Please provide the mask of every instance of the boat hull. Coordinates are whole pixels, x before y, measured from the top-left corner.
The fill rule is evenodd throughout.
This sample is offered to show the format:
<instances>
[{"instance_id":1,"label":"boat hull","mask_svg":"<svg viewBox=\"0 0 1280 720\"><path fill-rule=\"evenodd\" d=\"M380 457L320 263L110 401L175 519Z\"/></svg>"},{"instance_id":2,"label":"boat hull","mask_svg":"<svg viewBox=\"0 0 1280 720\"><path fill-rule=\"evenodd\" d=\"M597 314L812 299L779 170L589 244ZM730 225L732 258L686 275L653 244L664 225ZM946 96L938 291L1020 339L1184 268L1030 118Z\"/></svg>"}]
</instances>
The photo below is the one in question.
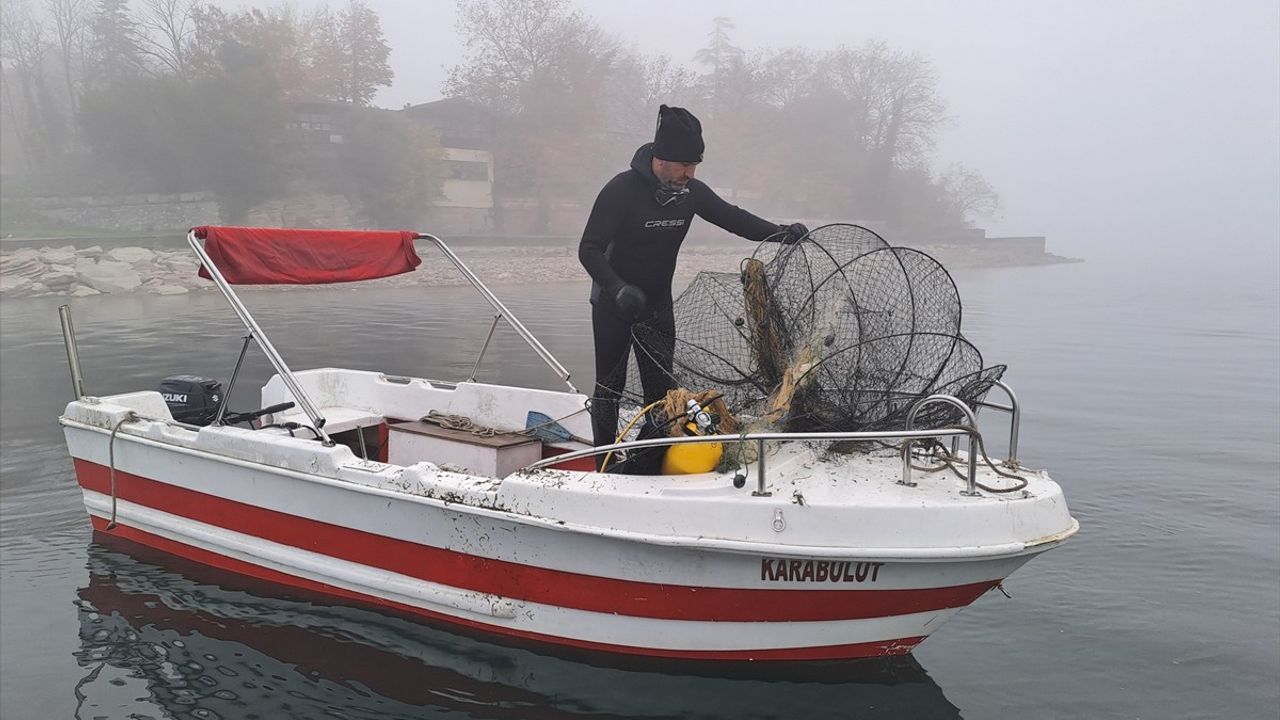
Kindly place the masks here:
<instances>
[{"instance_id":1,"label":"boat hull","mask_svg":"<svg viewBox=\"0 0 1280 720\"><path fill-rule=\"evenodd\" d=\"M114 509L111 474L102 433L68 428L68 437L87 508L97 530L215 567L423 618L524 640L622 654L709 660L818 660L906 654L955 613L998 583L1036 553L955 561L897 560L890 558L786 555L775 550L753 553L586 534L535 518L438 499L415 497L251 463L238 463L150 443L117 440Z\"/></svg>"}]
</instances>

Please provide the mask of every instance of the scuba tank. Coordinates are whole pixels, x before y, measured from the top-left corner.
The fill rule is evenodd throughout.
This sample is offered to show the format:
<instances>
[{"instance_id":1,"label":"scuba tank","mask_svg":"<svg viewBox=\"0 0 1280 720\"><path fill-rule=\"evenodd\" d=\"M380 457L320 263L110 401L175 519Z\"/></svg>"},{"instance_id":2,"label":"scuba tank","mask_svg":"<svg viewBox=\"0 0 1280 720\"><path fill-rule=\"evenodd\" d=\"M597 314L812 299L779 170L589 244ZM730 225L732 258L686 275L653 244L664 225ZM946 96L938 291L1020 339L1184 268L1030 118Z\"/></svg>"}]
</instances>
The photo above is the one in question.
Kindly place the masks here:
<instances>
[{"instance_id":1,"label":"scuba tank","mask_svg":"<svg viewBox=\"0 0 1280 720\"><path fill-rule=\"evenodd\" d=\"M723 454L723 447L721 443L694 443L674 445L669 447L664 455L661 472L666 475L705 473L713 471L720 461ZM685 435L713 435L718 433L718 418L705 411L696 400L691 399L687 401L685 417L687 421L684 425Z\"/></svg>"}]
</instances>

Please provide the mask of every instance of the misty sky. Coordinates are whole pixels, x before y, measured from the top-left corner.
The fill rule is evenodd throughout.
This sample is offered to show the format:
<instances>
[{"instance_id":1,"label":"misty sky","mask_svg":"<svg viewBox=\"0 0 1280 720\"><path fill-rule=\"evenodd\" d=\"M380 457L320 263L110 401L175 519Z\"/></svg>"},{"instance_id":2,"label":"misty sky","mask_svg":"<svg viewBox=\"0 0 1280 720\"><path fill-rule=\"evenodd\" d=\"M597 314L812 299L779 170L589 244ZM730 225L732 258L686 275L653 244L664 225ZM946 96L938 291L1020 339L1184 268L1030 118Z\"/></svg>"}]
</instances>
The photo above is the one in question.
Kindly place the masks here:
<instances>
[{"instance_id":1,"label":"misty sky","mask_svg":"<svg viewBox=\"0 0 1280 720\"><path fill-rule=\"evenodd\" d=\"M991 234L1046 234L1052 251L1067 255L1185 258L1211 248L1215 253L1249 251L1254 263L1280 267L1280 4L1277 0L1065 2L903 0L803 2L700 0L681 2L616 2L581 0L575 5L644 54L663 53L691 66L695 50L705 45L713 17L725 15L737 23L733 41L742 48L800 46L818 50L880 38L895 48L918 52L935 61L952 124L940 133L936 167L960 160L981 171L999 191L1003 205L998 218L987 225ZM395 86L380 93L376 103L388 107L437 99L448 68L465 52L455 30L455 7L452 1L408 2L368 0L379 13L392 51ZM715 148L708 148L708 164L714 163Z\"/></svg>"}]
</instances>

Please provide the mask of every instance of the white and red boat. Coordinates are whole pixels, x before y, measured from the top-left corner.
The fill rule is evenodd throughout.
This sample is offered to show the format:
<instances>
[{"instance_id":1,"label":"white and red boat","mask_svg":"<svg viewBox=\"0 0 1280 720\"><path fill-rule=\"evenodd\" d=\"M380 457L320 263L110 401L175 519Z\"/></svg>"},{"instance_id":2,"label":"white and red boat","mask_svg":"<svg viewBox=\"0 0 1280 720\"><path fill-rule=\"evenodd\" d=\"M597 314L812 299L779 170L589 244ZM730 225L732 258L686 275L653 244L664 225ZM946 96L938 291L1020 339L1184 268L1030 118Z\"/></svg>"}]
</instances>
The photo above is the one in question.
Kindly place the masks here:
<instances>
[{"instance_id":1,"label":"white and red boat","mask_svg":"<svg viewBox=\"0 0 1280 720\"><path fill-rule=\"evenodd\" d=\"M106 397L83 396L73 332L63 317L77 394L60 419L94 529L244 575L499 635L613 653L713 660L812 660L904 654L1034 556L1060 544L1078 530L1059 487L1046 473L1015 466L1026 486L1008 494L1009 478L977 463L972 428L863 433L777 433L632 441L616 448L716 441L749 443L760 450L745 467L723 473L642 476L595 472L593 456L610 448L591 448L587 398L570 385L568 372L437 237L412 233L311 231L211 227L192 230L187 240L278 372L260 391L267 413L255 429L226 424L225 395L208 425L178 421L160 393L148 390ZM569 387L562 391L390 376L378 372L331 368L291 371L231 288L234 283L327 282L387 276L416 267L415 240L435 244ZM913 474L909 452L829 453L814 441L912 439L970 440L966 473ZM421 421L433 417L465 418L493 436ZM1017 402L1009 391L1012 420L1011 456L1016 456ZM923 403L959 401L934 396Z\"/></svg>"}]
</instances>

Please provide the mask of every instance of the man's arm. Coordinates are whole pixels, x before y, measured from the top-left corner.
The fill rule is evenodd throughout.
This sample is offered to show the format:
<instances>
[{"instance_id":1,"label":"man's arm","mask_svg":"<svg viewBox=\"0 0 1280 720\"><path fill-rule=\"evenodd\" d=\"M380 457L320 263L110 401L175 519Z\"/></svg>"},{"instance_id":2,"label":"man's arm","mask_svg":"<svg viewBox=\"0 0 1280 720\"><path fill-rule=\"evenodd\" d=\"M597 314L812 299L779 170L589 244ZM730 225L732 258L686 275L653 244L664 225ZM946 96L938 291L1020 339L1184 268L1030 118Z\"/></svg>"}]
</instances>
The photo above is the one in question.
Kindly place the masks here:
<instances>
[{"instance_id":1,"label":"man's arm","mask_svg":"<svg viewBox=\"0 0 1280 720\"><path fill-rule=\"evenodd\" d=\"M578 254L581 263L595 282L611 293L624 282L610 266L606 252L615 238L622 220L622 210L614 199L617 194L613 181L604 187L596 199L586 224L580 244Z\"/></svg>"},{"instance_id":2,"label":"man's arm","mask_svg":"<svg viewBox=\"0 0 1280 720\"><path fill-rule=\"evenodd\" d=\"M720 198L711 188L701 181L695 179L690 181L689 186L696 202L695 211L697 215L729 232L754 241L762 241L771 236L779 233L780 229L779 225L765 220Z\"/></svg>"}]
</instances>

